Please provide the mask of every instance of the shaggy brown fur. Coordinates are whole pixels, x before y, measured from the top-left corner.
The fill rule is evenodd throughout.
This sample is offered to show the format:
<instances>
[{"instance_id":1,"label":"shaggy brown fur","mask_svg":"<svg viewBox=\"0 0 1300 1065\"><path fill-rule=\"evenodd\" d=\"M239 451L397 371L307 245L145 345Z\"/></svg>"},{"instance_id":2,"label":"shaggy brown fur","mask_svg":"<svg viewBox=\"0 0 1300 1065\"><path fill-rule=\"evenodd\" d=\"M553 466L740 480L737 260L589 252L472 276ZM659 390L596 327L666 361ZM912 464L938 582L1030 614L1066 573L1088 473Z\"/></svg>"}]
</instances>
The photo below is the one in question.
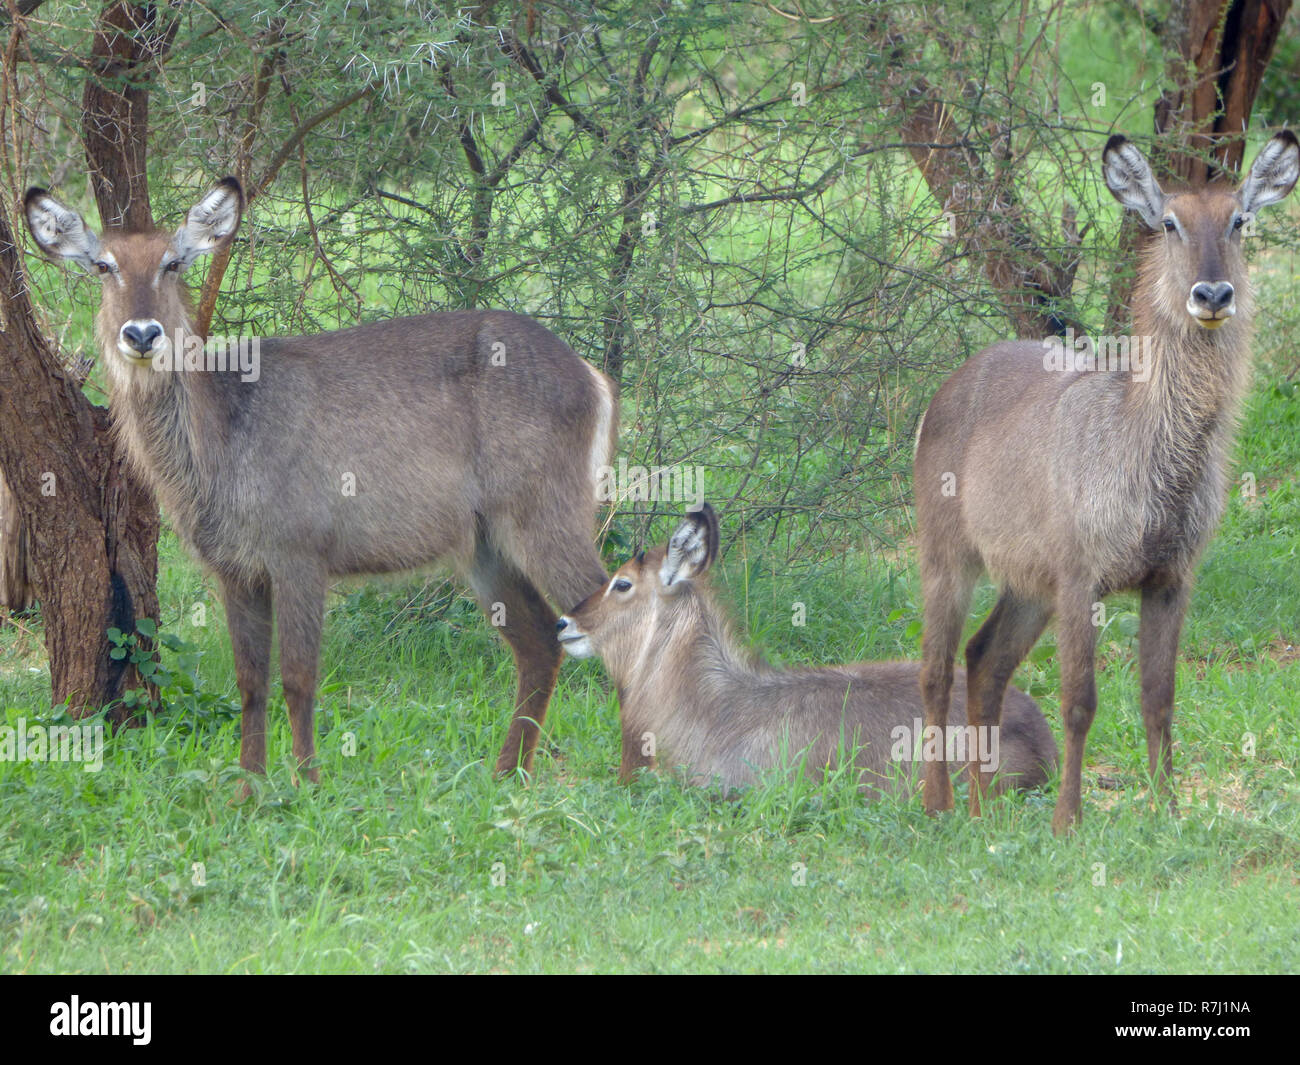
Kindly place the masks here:
<instances>
[{"instance_id":1,"label":"shaggy brown fur","mask_svg":"<svg viewBox=\"0 0 1300 1065\"><path fill-rule=\"evenodd\" d=\"M843 752L852 750L861 785L869 794L907 786L920 732L919 662L864 663L778 671L737 644L703 578L718 551L717 523L707 503L699 514L689 515L668 544L625 563L604 586L559 621L560 641L573 657L599 656L618 688L623 738L622 780L657 762L681 769L692 783L719 782L725 789L752 783L759 771L782 764L802 764L810 775L836 763ZM1057 751L1049 727L1033 699L1012 687L1005 694L1001 725L997 735L997 787L1031 788L1041 784L1056 765ZM953 708L953 725L966 723L960 694Z\"/></svg>"}]
</instances>

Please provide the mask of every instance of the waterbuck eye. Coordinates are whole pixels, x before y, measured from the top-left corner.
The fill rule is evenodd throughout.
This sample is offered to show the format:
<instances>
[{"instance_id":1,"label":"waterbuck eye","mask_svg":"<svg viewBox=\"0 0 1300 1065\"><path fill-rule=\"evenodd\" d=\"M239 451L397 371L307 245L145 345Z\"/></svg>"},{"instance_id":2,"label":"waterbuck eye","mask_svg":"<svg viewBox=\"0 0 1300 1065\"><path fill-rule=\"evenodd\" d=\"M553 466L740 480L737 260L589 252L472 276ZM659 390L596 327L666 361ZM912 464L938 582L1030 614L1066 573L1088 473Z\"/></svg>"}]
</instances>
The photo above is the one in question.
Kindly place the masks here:
<instances>
[{"instance_id":1,"label":"waterbuck eye","mask_svg":"<svg viewBox=\"0 0 1300 1065\"><path fill-rule=\"evenodd\" d=\"M174 273L179 271L182 265L182 261L178 259L165 264L164 271L170 273Z\"/></svg>"},{"instance_id":2,"label":"waterbuck eye","mask_svg":"<svg viewBox=\"0 0 1300 1065\"><path fill-rule=\"evenodd\" d=\"M1239 230L1245 225L1245 216L1241 215L1237 215L1234 220L1233 225L1233 230Z\"/></svg>"},{"instance_id":3,"label":"waterbuck eye","mask_svg":"<svg viewBox=\"0 0 1300 1065\"><path fill-rule=\"evenodd\" d=\"M620 578L613 581L613 586L614 590L622 592L632 589L632 582L626 579Z\"/></svg>"},{"instance_id":4,"label":"waterbuck eye","mask_svg":"<svg viewBox=\"0 0 1300 1065\"><path fill-rule=\"evenodd\" d=\"M1168 232L1177 232L1177 224L1173 218L1169 217L1164 219L1163 222L1164 229Z\"/></svg>"},{"instance_id":5,"label":"waterbuck eye","mask_svg":"<svg viewBox=\"0 0 1300 1065\"><path fill-rule=\"evenodd\" d=\"M103 275L112 272L112 267L107 261L99 261L94 264L99 274Z\"/></svg>"}]
</instances>

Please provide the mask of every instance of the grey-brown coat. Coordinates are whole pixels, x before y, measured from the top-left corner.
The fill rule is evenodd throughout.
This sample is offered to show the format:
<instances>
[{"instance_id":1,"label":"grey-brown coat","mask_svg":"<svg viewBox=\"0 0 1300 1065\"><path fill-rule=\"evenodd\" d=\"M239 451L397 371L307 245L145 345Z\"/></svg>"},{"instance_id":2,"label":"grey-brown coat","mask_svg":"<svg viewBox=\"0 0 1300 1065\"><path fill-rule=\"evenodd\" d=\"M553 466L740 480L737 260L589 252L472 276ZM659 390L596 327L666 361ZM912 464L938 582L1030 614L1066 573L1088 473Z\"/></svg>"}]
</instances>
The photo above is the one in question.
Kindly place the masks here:
<instances>
[{"instance_id":1,"label":"grey-brown coat","mask_svg":"<svg viewBox=\"0 0 1300 1065\"><path fill-rule=\"evenodd\" d=\"M240 186L227 177L194 206L177 232L97 234L41 188L28 191L25 210L32 235L46 254L73 261L103 279L98 333L111 386L116 434L156 491L179 536L215 575L225 604L243 710L241 765L252 772L265 771L265 722L273 602L296 760L314 780L313 704L326 591L331 578L441 563L464 575L514 651L519 681L514 720L496 765L499 772L528 767L561 657L552 633L556 618L545 598L567 607L604 582L605 574L592 542L599 468L609 462L617 431L617 387L536 321L500 310L426 314L310 336L243 339L226 351L227 369L201 351L180 275L196 258L231 242L243 212Z\"/></svg>"}]
</instances>

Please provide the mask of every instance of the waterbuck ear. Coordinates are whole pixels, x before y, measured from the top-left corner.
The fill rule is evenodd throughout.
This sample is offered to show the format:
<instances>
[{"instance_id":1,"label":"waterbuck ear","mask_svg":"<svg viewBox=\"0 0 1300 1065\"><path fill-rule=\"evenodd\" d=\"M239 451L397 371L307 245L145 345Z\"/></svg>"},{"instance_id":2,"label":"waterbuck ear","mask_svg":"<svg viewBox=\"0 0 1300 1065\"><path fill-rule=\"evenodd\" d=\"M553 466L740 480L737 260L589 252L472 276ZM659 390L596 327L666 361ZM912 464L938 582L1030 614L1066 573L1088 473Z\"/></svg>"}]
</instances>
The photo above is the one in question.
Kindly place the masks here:
<instances>
[{"instance_id":1,"label":"waterbuck ear","mask_svg":"<svg viewBox=\"0 0 1300 1065\"><path fill-rule=\"evenodd\" d=\"M719 533L716 513L706 501L697 512L689 513L670 539L659 573L664 588L672 588L680 583L701 576L716 558L719 546Z\"/></svg>"},{"instance_id":2,"label":"waterbuck ear","mask_svg":"<svg viewBox=\"0 0 1300 1065\"><path fill-rule=\"evenodd\" d=\"M1239 191L1243 212L1253 213L1265 206L1278 202L1289 194L1300 177L1300 143L1291 131L1283 130L1270 139L1257 156Z\"/></svg>"},{"instance_id":3,"label":"waterbuck ear","mask_svg":"<svg viewBox=\"0 0 1300 1065\"><path fill-rule=\"evenodd\" d=\"M235 177L225 177L189 211L184 223L177 231L172 241L172 249L180 261L182 269L189 266L198 256L212 252L232 237L238 226L242 216L244 198L240 182Z\"/></svg>"},{"instance_id":4,"label":"waterbuck ear","mask_svg":"<svg viewBox=\"0 0 1300 1065\"><path fill-rule=\"evenodd\" d=\"M1134 211L1150 230L1159 230L1162 225L1166 196L1156 180L1146 159L1137 147L1123 135L1114 135L1108 141L1103 152L1103 172L1107 186L1118 201L1126 208Z\"/></svg>"},{"instance_id":5,"label":"waterbuck ear","mask_svg":"<svg viewBox=\"0 0 1300 1065\"><path fill-rule=\"evenodd\" d=\"M59 203L44 188L32 187L26 194L24 201L24 212L28 227L39 248L51 258L68 259L78 263L90 272L96 272L95 264L101 253L100 241L94 231L89 229L77 212Z\"/></svg>"}]
</instances>

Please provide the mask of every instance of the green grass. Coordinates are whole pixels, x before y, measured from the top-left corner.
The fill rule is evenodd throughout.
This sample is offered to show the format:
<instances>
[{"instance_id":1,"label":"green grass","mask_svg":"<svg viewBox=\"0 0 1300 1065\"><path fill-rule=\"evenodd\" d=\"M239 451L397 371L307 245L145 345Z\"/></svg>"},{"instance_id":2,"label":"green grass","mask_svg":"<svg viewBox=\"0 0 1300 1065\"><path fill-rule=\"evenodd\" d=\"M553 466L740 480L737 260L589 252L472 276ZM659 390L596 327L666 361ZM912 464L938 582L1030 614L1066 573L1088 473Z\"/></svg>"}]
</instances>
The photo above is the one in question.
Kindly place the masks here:
<instances>
[{"instance_id":1,"label":"green grass","mask_svg":"<svg viewBox=\"0 0 1300 1065\"><path fill-rule=\"evenodd\" d=\"M1236 494L1202 565L1182 644L1175 729L1179 819L1152 808L1148 795L1135 659L1135 597L1114 596L1100 644L1099 712L1088 742L1081 831L1064 841L1049 833L1055 787L998 802L977 822L963 812L930 821L915 800L866 803L844 781L773 780L730 800L653 775L619 786L617 705L598 662L565 664L530 785L493 780L489 769L504 738L514 679L509 657L472 604L442 582L415 578L342 588L331 598L318 699L319 787L294 787L283 698L272 694L271 772L248 804L232 806L240 739L230 647L212 587L169 535L160 546L161 625L200 649L199 678L228 708L198 720L170 713L110 739L100 773L65 764L0 762L0 972L736 971L1293 972L1300 957L1300 579L1300 396L1294 387L1295 252L1277 252L1255 261L1262 323L1282 362L1261 372L1245 420L1233 476L1255 475L1255 501ZM715 581L756 645L784 665L919 655L920 601L910 544L883 554L863 529L848 528L863 550L791 574L756 543L735 543ZM1132 22L1098 10L1062 25L1069 121L1131 130L1150 105L1164 60ZM815 225L774 244L769 216L740 212L710 236L712 254L780 272L790 307L815 306L839 283L840 257L819 258ZM38 620L0 627L0 724L49 720L49 684ZM938 211L903 158L871 163L882 187L842 182L827 194L852 220L860 239L898 224L876 201L892 196L919 220ZM50 328L72 349L89 345L95 284L29 255L27 262ZM394 251L381 233L367 252L363 317L383 316L424 291L380 268ZM1016 675L1060 733L1055 645L1050 631ZM1005 322L944 317L921 331L917 347L951 353L1004 332ZM517 198L493 254L501 271L526 255L548 202ZM303 263L287 268L263 251L248 282L254 313L303 285ZM682 378L667 411L690 411L713 390L750 388L721 364ZM533 277L502 286L517 310L569 306ZM264 240L281 241L298 212L269 198L257 208ZM1100 307L1108 262L1086 260L1075 287L1084 308ZM620 453L638 455L656 420L626 417ZM1112 235L1121 215L1092 175L1101 234ZM309 305L349 325L320 274ZM1024 186L1060 211L1051 168L1038 159L1045 180ZM1288 232L1300 210L1291 203L1265 216L1269 232ZM758 473L773 475L789 457L769 445ZM731 192L732 181L697 186L697 201ZM985 586L969 623L972 632L994 599ZM735 483L721 470L708 483L718 499ZM654 366L652 345L628 365L637 374ZM1104 108L1087 102L1096 81L1109 87ZM806 625L791 624L794 602L805 604ZM624 381L630 413L642 385ZM743 337L744 313L734 309L728 322ZM901 445L877 426L880 447ZM813 452L802 475L821 472Z\"/></svg>"},{"instance_id":2,"label":"green grass","mask_svg":"<svg viewBox=\"0 0 1300 1065\"><path fill-rule=\"evenodd\" d=\"M1247 412L1237 465L1266 486L1251 505L1236 497L1203 566L1183 642L1175 733L1181 818L1151 809L1148 797L1129 597L1115 597L1101 643L1100 710L1089 741L1082 831L1065 841L1049 834L1055 788L997 803L987 818L925 818L917 801L863 802L844 781L775 780L728 801L652 775L627 788L617 785L617 707L597 662L565 665L531 786L493 780L488 768L503 738L513 678L508 656L469 602L435 579L343 588L331 601L318 718L322 785L293 787L282 699L273 697L272 771L249 804L234 807L239 723L232 711L195 722L173 714L110 739L101 773L66 764L0 762L0 965L6 972L733 971L1227 972L1292 970L1300 953L1300 793L1294 776L1300 745L1300 582L1296 582L1300 396L1265 371ZM917 655L920 612L910 559L850 558L793 582L738 544L717 579L736 616L774 659L790 663ZM199 572L168 537L162 555L163 624L200 647L203 686L235 697L224 621ZM0 696L8 723L50 716L38 635L8 628L0 639ZM1016 677L1056 723L1058 679L1050 633ZM804 627L790 623L796 599L808 610ZM191 624L202 601L206 627Z\"/></svg>"}]
</instances>

